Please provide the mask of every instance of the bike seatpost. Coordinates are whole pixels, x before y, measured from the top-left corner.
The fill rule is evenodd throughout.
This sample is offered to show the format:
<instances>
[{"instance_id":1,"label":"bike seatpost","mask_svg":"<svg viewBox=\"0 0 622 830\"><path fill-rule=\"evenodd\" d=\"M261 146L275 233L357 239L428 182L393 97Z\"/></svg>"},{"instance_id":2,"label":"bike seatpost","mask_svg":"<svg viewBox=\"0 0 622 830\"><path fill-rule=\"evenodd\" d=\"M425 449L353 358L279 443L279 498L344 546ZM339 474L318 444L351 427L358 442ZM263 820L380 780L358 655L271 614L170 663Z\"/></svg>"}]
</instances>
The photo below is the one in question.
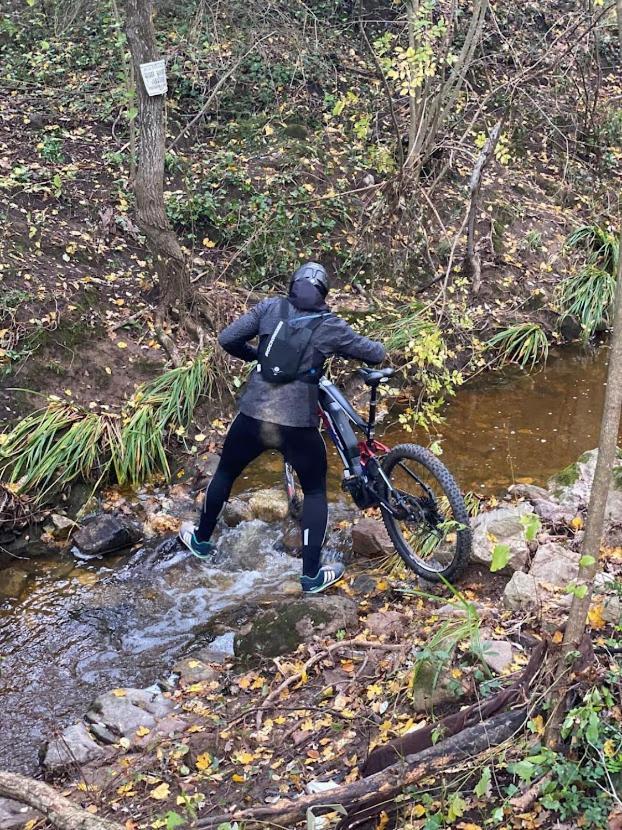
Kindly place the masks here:
<instances>
[{"instance_id":1,"label":"bike seatpost","mask_svg":"<svg viewBox=\"0 0 622 830\"><path fill-rule=\"evenodd\" d=\"M374 431L377 406L377 386L375 385L371 387L371 391L369 411L369 418L367 428L367 439L370 440L374 437Z\"/></svg>"}]
</instances>

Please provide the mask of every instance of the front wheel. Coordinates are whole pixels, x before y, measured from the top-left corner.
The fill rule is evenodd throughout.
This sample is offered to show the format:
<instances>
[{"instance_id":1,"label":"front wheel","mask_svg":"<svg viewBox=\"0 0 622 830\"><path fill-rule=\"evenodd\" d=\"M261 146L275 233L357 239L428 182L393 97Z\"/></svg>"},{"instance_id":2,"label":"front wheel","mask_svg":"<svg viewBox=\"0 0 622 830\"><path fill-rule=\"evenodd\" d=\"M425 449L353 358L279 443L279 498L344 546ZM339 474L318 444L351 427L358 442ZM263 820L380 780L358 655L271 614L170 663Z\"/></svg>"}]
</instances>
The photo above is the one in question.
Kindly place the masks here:
<instances>
[{"instance_id":1,"label":"front wheel","mask_svg":"<svg viewBox=\"0 0 622 830\"><path fill-rule=\"evenodd\" d=\"M415 444L403 444L395 447L383 458L381 467L385 478L385 500L391 509L381 507L384 522L395 549L410 569L428 581L435 582L456 579L468 564L471 548L471 532L468 515L460 489L445 465L427 449Z\"/></svg>"}]
</instances>

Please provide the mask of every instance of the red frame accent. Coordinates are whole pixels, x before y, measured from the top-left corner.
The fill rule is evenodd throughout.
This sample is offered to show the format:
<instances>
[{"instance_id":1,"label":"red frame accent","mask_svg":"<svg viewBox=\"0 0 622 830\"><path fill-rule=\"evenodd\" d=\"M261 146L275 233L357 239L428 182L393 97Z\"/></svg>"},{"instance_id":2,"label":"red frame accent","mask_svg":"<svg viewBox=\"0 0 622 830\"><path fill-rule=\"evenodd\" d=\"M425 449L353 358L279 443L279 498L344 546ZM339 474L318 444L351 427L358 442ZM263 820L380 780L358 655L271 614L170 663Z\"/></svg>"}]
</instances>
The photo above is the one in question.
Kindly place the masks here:
<instances>
[{"instance_id":1,"label":"red frame accent","mask_svg":"<svg viewBox=\"0 0 622 830\"><path fill-rule=\"evenodd\" d=\"M360 454L361 463L364 464L372 457L376 455L376 453L384 453L389 452L389 447L380 442L375 439L371 439L370 441L362 440L358 442L358 446Z\"/></svg>"}]
</instances>

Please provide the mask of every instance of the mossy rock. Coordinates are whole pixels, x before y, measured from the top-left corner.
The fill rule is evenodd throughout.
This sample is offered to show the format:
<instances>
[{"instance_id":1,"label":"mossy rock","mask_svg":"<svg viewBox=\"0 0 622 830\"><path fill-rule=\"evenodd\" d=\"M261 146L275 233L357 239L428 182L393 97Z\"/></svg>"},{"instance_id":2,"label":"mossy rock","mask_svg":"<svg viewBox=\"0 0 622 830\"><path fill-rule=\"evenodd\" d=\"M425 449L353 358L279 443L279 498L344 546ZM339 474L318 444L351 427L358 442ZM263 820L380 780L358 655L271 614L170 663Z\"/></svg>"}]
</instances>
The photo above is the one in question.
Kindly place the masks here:
<instances>
[{"instance_id":1,"label":"mossy rock","mask_svg":"<svg viewBox=\"0 0 622 830\"><path fill-rule=\"evenodd\" d=\"M426 660L418 664L410 691L410 695L413 708L419 712L428 712L441 705L448 703L457 703L465 693L461 683L449 675L449 670L447 666L439 667L436 663Z\"/></svg>"},{"instance_id":2,"label":"mossy rock","mask_svg":"<svg viewBox=\"0 0 622 830\"><path fill-rule=\"evenodd\" d=\"M244 664L256 662L266 657L271 658L295 651L302 642L309 641L315 634L330 635L341 629L356 627L357 619L356 603L346 598L337 596L335 597L305 597L290 603L273 606L260 610L246 630L236 635L234 649L236 654Z\"/></svg>"}]
</instances>

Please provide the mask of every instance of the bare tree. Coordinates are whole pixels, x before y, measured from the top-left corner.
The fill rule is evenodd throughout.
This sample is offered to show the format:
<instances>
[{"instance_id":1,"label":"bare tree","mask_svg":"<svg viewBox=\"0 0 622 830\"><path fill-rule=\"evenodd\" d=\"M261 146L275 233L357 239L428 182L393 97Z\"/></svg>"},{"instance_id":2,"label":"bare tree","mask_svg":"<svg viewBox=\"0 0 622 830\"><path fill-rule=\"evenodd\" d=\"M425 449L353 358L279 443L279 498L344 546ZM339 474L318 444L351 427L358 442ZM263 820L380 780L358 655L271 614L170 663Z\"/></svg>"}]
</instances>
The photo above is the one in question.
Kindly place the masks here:
<instances>
[{"instance_id":1,"label":"bare tree","mask_svg":"<svg viewBox=\"0 0 622 830\"><path fill-rule=\"evenodd\" d=\"M139 65L160 59L153 23L153 0L125 0L126 18L126 32L133 63L138 93L139 135L138 158L134 185L138 223L146 238L158 277L160 290L159 301L160 317L165 316L171 308L177 304L182 312L190 294L189 274L184 253L166 215L163 195L165 152L165 95L148 95L141 73Z\"/></svg>"},{"instance_id":2,"label":"bare tree","mask_svg":"<svg viewBox=\"0 0 622 830\"><path fill-rule=\"evenodd\" d=\"M606 508L616 454L622 404L622 237L621 233L618 260L616 289L614 303L614 319L605 398L600 433L598 454L591 492L579 571L574 590L561 649L561 655L557 670L555 697L557 704L549 723L547 739L551 745L558 741L559 726L564 707L568 683L567 679L573 663L573 655L577 652L584 635L593 591L594 580L599 568L599 555L604 526Z\"/></svg>"}]
</instances>

